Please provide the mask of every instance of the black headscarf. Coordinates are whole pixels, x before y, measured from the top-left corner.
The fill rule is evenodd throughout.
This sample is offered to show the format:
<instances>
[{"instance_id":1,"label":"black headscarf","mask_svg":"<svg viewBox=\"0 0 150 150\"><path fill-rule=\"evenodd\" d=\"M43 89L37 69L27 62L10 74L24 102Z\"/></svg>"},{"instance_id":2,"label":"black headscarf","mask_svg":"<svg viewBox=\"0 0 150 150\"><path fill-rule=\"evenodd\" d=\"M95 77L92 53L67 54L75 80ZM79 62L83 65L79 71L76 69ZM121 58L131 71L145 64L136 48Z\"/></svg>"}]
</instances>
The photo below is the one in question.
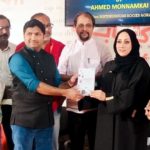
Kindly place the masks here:
<instances>
[{"instance_id":1,"label":"black headscarf","mask_svg":"<svg viewBox=\"0 0 150 150\"><path fill-rule=\"evenodd\" d=\"M120 70L124 71L128 71L129 68L132 67L132 66L140 57L139 51L140 45L136 36L136 34L133 30L129 29L124 29L118 32L114 42L114 51L116 55L115 60L115 64L116 62L117 67L115 71ZM131 52L126 56L120 56L117 51L116 49L116 45L118 38L118 36L123 32L129 33L128 34L131 40L132 48Z\"/></svg>"}]
</instances>

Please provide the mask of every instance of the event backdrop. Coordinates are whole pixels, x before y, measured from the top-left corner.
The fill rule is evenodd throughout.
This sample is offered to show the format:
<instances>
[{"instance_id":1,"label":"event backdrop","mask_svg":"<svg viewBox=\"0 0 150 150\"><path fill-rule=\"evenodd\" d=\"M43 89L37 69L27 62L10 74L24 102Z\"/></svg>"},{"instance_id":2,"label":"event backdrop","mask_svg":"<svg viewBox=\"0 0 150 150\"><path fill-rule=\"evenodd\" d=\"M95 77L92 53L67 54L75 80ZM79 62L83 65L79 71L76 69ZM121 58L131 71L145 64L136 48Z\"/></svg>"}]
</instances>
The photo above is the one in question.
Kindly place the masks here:
<instances>
[{"instance_id":1,"label":"event backdrop","mask_svg":"<svg viewBox=\"0 0 150 150\"><path fill-rule=\"evenodd\" d=\"M11 32L10 41L16 44L17 44L23 40L23 33L22 29L25 22L30 19L31 16L35 13L39 12L43 12L47 14L51 19L51 20L54 25L53 30L52 37L65 43L69 42L75 38L75 34L73 28L74 27L66 27L65 24L65 0L0 0L0 14L3 14L10 18L11 24ZM141 51L141 56L145 58L148 62L150 65L150 26L135 26L131 25L133 26L125 26L109 27L111 26L103 27L96 27L93 36L97 38L105 43L113 53L113 42L117 32L121 29L124 28L129 28L133 29L136 33L140 42L141 48L140 53ZM142 3L147 1L141 0ZM87 2L91 0L83 0ZM111 2L114 0L109 0ZM107 0L106 0L107 3L109 1ZM73 1L77 1L79 0L75 0ZM92 0L95 1L97 0Z\"/></svg>"},{"instance_id":2,"label":"event backdrop","mask_svg":"<svg viewBox=\"0 0 150 150\"><path fill-rule=\"evenodd\" d=\"M124 25L145 25L145 24L149 25L150 23L150 0L133 0L135 1L129 0L82 0L84 1L78 0L65 0L65 23L68 27L69 26L73 24L73 19L76 14L77 13L82 10L88 12L90 12L95 17L96 21L96 26L105 26Z\"/></svg>"}]
</instances>

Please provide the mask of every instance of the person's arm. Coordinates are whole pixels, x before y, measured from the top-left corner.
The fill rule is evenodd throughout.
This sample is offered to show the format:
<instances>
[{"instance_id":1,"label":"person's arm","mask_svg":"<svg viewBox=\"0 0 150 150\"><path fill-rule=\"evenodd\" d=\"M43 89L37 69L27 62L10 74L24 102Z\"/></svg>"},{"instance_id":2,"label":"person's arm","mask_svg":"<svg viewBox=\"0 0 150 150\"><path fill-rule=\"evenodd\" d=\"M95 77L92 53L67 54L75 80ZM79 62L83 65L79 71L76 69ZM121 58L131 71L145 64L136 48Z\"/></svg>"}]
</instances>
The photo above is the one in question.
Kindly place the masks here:
<instances>
[{"instance_id":1,"label":"person's arm","mask_svg":"<svg viewBox=\"0 0 150 150\"><path fill-rule=\"evenodd\" d=\"M72 75L68 75L67 73L68 67L68 61L70 50L70 48L67 44L62 51L61 55L60 55L58 67L59 72L61 75L63 81L68 81Z\"/></svg>"},{"instance_id":2,"label":"person's arm","mask_svg":"<svg viewBox=\"0 0 150 150\"><path fill-rule=\"evenodd\" d=\"M49 95L56 96L54 95L60 96L64 96L68 98L68 99L72 99L76 100L80 99L81 95L80 95L79 91L78 91L74 89L61 89L47 84L38 80L32 69L26 60L19 54L14 54L16 55L13 55L9 62L9 66L11 71L26 87L29 91L33 92L37 92L44 95Z\"/></svg>"},{"instance_id":3,"label":"person's arm","mask_svg":"<svg viewBox=\"0 0 150 150\"><path fill-rule=\"evenodd\" d=\"M69 66L68 62L69 56L71 52L72 48L71 50L72 46L69 44L67 45L66 45L62 51L62 52L59 59L58 69L60 74L61 74L62 81L65 81L63 82L70 80L73 75L74 74L69 74L69 76L67 72L68 68L68 64Z\"/></svg>"},{"instance_id":4,"label":"person's arm","mask_svg":"<svg viewBox=\"0 0 150 150\"><path fill-rule=\"evenodd\" d=\"M112 92L112 88L114 84L115 84L115 87L119 85L118 84L123 84L123 80L122 82L120 79L118 83L118 78L116 78L117 75L110 72L109 74L109 71L111 67L112 69L111 65L111 61L110 63L107 63L104 68L101 76L96 80L97 82L97 86L96 88L97 90L91 92L91 97L95 98L104 103L105 103L106 108L108 112L112 113L116 113L124 110L128 108L133 104L134 98L135 89L136 83L134 80L131 80L125 88L123 85L122 86L122 88L117 91L116 92L114 87ZM108 74L107 72L108 70ZM115 80L115 83L114 82Z\"/></svg>"},{"instance_id":5,"label":"person's arm","mask_svg":"<svg viewBox=\"0 0 150 150\"><path fill-rule=\"evenodd\" d=\"M71 80L70 79L72 75L61 74L62 80L62 81L66 82L65 81Z\"/></svg>"},{"instance_id":6,"label":"person's arm","mask_svg":"<svg viewBox=\"0 0 150 150\"><path fill-rule=\"evenodd\" d=\"M67 79L67 81L60 84L59 87L62 88L71 88L75 86L76 86L78 77L77 75L74 75L70 77L68 81Z\"/></svg>"},{"instance_id":7,"label":"person's arm","mask_svg":"<svg viewBox=\"0 0 150 150\"><path fill-rule=\"evenodd\" d=\"M70 88L68 89L59 88L51 86L43 82L40 82L39 85L36 90L37 90L38 93L45 95L59 96L63 96L67 98L68 99L76 100L77 101L81 99L82 97L82 96L78 90Z\"/></svg>"},{"instance_id":8,"label":"person's arm","mask_svg":"<svg viewBox=\"0 0 150 150\"><path fill-rule=\"evenodd\" d=\"M100 101L102 101L106 103L107 110L110 112L119 112L128 108L133 104L134 96L134 89L130 88L128 89L126 89L121 91L116 95L114 95L107 97L105 92L104 92L100 90L93 91L91 94L91 97L93 97L99 100ZM93 96L94 95L96 96Z\"/></svg>"},{"instance_id":9,"label":"person's arm","mask_svg":"<svg viewBox=\"0 0 150 150\"><path fill-rule=\"evenodd\" d=\"M9 66L10 70L14 76L16 76L25 86L29 91L34 92L36 91L36 89L38 86L40 82L41 81L37 78L28 62L25 59L21 54L15 53L17 54L15 54L10 58L9 62Z\"/></svg>"},{"instance_id":10,"label":"person's arm","mask_svg":"<svg viewBox=\"0 0 150 150\"><path fill-rule=\"evenodd\" d=\"M1 105L1 101L2 99L4 94L5 86L4 82L0 79L0 103Z\"/></svg>"},{"instance_id":11,"label":"person's arm","mask_svg":"<svg viewBox=\"0 0 150 150\"><path fill-rule=\"evenodd\" d=\"M108 97L106 97L106 93L104 91L100 90L95 90L90 93L90 97L94 98L100 101L106 101L111 100L115 97L112 96Z\"/></svg>"}]
</instances>

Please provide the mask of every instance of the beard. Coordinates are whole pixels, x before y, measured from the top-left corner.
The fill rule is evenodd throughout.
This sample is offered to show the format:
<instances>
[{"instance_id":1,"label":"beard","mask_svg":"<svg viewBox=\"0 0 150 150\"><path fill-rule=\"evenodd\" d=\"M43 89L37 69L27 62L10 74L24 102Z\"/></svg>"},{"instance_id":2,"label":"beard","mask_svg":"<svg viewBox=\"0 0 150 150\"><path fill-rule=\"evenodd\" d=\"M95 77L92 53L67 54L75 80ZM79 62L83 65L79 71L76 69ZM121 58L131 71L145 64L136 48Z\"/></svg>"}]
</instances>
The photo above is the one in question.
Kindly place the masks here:
<instances>
[{"instance_id":1,"label":"beard","mask_svg":"<svg viewBox=\"0 0 150 150\"><path fill-rule=\"evenodd\" d=\"M4 44L8 42L9 35L7 34L2 34L4 35L0 35L0 44Z\"/></svg>"},{"instance_id":2,"label":"beard","mask_svg":"<svg viewBox=\"0 0 150 150\"><path fill-rule=\"evenodd\" d=\"M90 36L88 32L82 31L84 32L80 32L79 35L80 40L84 42L90 39Z\"/></svg>"}]
</instances>

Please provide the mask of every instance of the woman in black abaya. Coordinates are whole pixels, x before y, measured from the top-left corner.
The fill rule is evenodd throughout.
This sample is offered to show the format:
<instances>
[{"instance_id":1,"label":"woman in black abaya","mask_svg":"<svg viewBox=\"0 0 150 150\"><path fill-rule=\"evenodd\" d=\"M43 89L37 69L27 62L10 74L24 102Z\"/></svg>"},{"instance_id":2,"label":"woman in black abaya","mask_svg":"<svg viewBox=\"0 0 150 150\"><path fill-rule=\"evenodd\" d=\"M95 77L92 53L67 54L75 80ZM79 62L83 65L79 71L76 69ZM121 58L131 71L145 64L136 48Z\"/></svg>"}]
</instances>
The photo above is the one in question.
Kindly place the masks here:
<instances>
[{"instance_id":1,"label":"woman in black abaya","mask_svg":"<svg viewBox=\"0 0 150 150\"><path fill-rule=\"evenodd\" d=\"M129 29L124 29L117 33L114 43L114 51L116 55L114 60L107 63L104 68L102 74L97 81L97 90L91 92L91 97L98 99L99 103L97 119L96 137L95 146L95 150L146 150L146 149L148 122L144 113L144 108L150 98L149 90L150 88L150 69L147 63L144 59L139 56L139 48L140 46L136 36L135 32Z\"/></svg>"}]
</instances>

